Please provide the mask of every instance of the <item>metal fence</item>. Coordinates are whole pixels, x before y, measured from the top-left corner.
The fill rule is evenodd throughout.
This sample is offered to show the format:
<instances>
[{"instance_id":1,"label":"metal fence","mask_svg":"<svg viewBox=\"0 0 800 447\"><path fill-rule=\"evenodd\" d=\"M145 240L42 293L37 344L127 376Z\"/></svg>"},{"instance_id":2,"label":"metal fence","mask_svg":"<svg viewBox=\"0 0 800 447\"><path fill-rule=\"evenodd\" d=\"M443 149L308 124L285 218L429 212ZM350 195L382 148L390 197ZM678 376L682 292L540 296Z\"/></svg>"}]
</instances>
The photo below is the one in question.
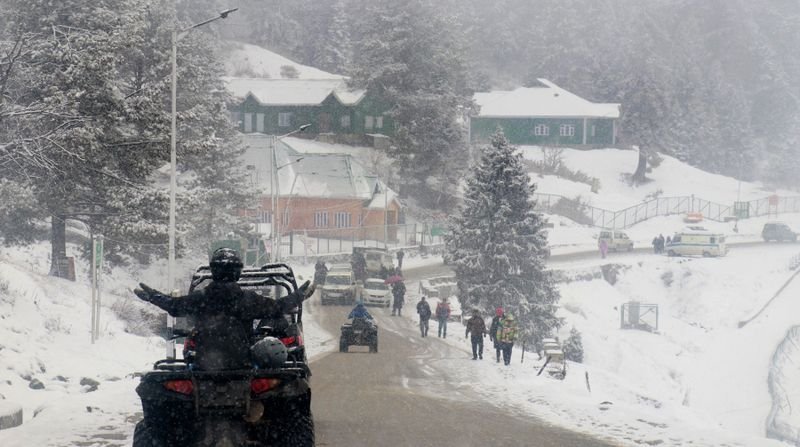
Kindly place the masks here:
<instances>
[{"instance_id":1,"label":"metal fence","mask_svg":"<svg viewBox=\"0 0 800 447\"><path fill-rule=\"evenodd\" d=\"M414 223L383 226L374 226L328 229L315 229L295 230L282 237L281 252L283 256L296 257L304 257L320 255L328 255L352 253L353 247L373 247L393 249L405 247L429 247L442 245L444 241L439 225L423 223Z\"/></svg>"},{"instance_id":2,"label":"metal fence","mask_svg":"<svg viewBox=\"0 0 800 447\"><path fill-rule=\"evenodd\" d=\"M651 199L621 210L613 211L588 205L575 198L570 198L559 195L535 193L533 198L536 202L538 211L561 215L583 224L603 228L618 228L623 229L657 216L691 213L701 213L704 219L721 222L727 221L735 217L733 205L726 205L693 196L662 197ZM763 199L748 201L749 217L754 217L782 213L800 213L800 197L779 197L770 199L769 197Z\"/></svg>"}]
</instances>

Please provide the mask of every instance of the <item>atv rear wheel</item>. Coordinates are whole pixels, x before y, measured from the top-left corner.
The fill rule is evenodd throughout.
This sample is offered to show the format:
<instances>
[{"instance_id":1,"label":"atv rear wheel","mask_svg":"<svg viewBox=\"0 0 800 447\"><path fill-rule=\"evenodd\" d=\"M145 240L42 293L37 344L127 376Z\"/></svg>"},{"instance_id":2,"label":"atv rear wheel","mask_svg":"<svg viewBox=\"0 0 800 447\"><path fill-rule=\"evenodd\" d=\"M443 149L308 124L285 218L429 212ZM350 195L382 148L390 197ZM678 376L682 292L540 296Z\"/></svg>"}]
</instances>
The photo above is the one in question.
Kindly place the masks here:
<instances>
[{"instance_id":1,"label":"atv rear wheel","mask_svg":"<svg viewBox=\"0 0 800 447\"><path fill-rule=\"evenodd\" d=\"M377 337L369 346L369 352L373 353L377 353L378 351L378 342Z\"/></svg>"},{"instance_id":2,"label":"atv rear wheel","mask_svg":"<svg viewBox=\"0 0 800 447\"><path fill-rule=\"evenodd\" d=\"M278 447L314 447L315 443L314 424L312 414L310 410L304 411L294 407L274 423L273 428L270 432L268 445Z\"/></svg>"},{"instance_id":3,"label":"atv rear wheel","mask_svg":"<svg viewBox=\"0 0 800 447\"><path fill-rule=\"evenodd\" d=\"M343 339L340 339L339 350L341 352L347 352L348 350L348 346L347 342Z\"/></svg>"}]
</instances>

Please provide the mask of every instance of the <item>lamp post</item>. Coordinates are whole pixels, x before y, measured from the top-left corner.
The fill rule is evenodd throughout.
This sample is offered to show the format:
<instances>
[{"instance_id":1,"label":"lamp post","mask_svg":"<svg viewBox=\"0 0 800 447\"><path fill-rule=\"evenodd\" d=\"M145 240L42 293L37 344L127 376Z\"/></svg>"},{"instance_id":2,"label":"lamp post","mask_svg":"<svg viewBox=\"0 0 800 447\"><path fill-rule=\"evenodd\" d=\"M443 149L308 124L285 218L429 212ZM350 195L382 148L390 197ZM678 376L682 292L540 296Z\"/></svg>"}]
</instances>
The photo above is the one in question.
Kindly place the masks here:
<instances>
[{"instance_id":1,"label":"lamp post","mask_svg":"<svg viewBox=\"0 0 800 447\"><path fill-rule=\"evenodd\" d=\"M170 191L168 235L169 239L168 256L168 289L171 294L175 285L175 262L176 206L177 172L176 138L177 132L177 107L176 103L177 93L177 47L178 41L187 35L191 30L220 19L225 19L230 13L235 12L238 8L223 10L217 16L179 30L173 30L171 34L171 121L170 148ZM167 358L175 358L174 342L169 342L167 348ZM173 317L167 315L167 323L168 331L171 335L175 321Z\"/></svg>"},{"instance_id":2,"label":"lamp post","mask_svg":"<svg viewBox=\"0 0 800 447\"><path fill-rule=\"evenodd\" d=\"M299 157L294 161L281 166L277 166L276 146L278 141L297 133L307 130L312 124L305 124L290 132L280 136L273 136L270 140L271 173L270 190L272 210L272 217L271 240L273 261L279 260L280 256L280 246L281 242L279 232L280 223L279 202L280 188L278 173L279 170L287 166L301 161L304 157Z\"/></svg>"}]
</instances>

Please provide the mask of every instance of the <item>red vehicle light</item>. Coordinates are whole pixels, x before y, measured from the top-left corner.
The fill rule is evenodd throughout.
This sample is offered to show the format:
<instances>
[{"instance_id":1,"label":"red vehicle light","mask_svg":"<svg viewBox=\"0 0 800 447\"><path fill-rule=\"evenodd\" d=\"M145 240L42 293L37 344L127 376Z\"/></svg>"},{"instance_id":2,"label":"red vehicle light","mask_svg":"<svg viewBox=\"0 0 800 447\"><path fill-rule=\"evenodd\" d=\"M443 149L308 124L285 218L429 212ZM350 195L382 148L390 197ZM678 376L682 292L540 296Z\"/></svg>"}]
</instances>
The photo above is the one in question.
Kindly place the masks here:
<instances>
[{"instance_id":1,"label":"red vehicle light","mask_svg":"<svg viewBox=\"0 0 800 447\"><path fill-rule=\"evenodd\" d=\"M251 381L251 391L255 394L260 394L268 391L276 387L280 383L280 379L270 378L258 378Z\"/></svg>"},{"instance_id":2,"label":"red vehicle light","mask_svg":"<svg viewBox=\"0 0 800 447\"><path fill-rule=\"evenodd\" d=\"M284 345L288 347L294 345L297 340L297 336L288 336L290 337L285 337L280 339L280 340Z\"/></svg>"},{"instance_id":3,"label":"red vehicle light","mask_svg":"<svg viewBox=\"0 0 800 447\"><path fill-rule=\"evenodd\" d=\"M163 384L165 388L171 391L186 395L192 394L193 390L193 385L191 380L182 379L184 380L172 380L168 381Z\"/></svg>"}]
</instances>

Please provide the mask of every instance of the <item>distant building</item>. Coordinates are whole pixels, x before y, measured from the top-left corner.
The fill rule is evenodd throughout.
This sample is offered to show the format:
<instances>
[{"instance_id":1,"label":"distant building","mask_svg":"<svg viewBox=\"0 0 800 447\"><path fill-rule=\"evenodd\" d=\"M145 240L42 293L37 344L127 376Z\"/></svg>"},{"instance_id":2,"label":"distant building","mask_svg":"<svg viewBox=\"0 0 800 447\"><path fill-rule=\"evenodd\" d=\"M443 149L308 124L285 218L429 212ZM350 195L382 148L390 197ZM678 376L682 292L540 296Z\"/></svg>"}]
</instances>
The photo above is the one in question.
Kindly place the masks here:
<instances>
[{"instance_id":1,"label":"distant building","mask_svg":"<svg viewBox=\"0 0 800 447\"><path fill-rule=\"evenodd\" d=\"M349 90L344 79L320 79L316 80L300 79L230 78L225 78L227 86L237 102L231 107L234 122L238 122L240 131L244 133L258 133L281 135L291 131L304 124L312 124L306 133L323 141L376 146L388 145L388 138L393 135L393 119L386 113L390 108L363 90Z\"/></svg>"},{"instance_id":2,"label":"distant building","mask_svg":"<svg viewBox=\"0 0 800 447\"><path fill-rule=\"evenodd\" d=\"M469 118L470 143L487 143L500 126L511 143L516 145L593 146L612 146L616 144L616 122L620 116L620 104L593 103L559 87L546 79L538 79L540 85L528 88L520 88L510 91L497 91L474 94L474 100L480 108L479 114Z\"/></svg>"},{"instance_id":3,"label":"distant building","mask_svg":"<svg viewBox=\"0 0 800 447\"><path fill-rule=\"evenodd\" d=\"M285 235L293 231L311 230L318 236L382 240L384 236L384 225L398 225L402 208L396 193L390 189L376 176L371 174L349 154L332 153L328 154L304 153L295 150L282 140L275 141L275 137L256 133L243 135L244 142L247 147L243 161L252 183L260 193L258 205L247 212L258 222L259 233L270 234L276 213L282 217L279 233ZM272 210L271 177L274 172L271 155L274 140L278 183L276 189L277 203ZM397 236L389 233L388 238L392 240ZM364 229L359 233L352 233L357 228Z\"/></svg>"}]
</instances>

